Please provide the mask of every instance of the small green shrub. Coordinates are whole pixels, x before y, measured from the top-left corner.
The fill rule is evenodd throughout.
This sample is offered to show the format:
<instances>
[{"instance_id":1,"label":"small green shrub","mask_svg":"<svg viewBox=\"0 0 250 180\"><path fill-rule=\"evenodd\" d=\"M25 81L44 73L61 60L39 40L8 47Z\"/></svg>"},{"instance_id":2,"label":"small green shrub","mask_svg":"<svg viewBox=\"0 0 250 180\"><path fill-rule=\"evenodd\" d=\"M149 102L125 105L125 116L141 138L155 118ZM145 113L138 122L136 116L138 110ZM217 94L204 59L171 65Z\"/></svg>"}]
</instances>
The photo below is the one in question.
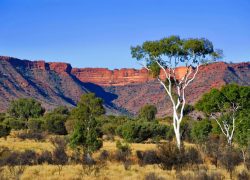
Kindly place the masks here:
<instances>
[{"instance_id":1,"label":"small green shrub","mask_svg":"<svg viewBox=\"0 0 250 180\"><path fill-rule=\"evenodd\" d=\"M118 135L119 135L127 141L130 142L134 142L139 143L144 141L150 138L152 139L158 137L165 138L166 134L167 130L168 132L168 127L165 125L158 124L157 122L153 122L135 121L131 121L126 123L125 124L118 127L116 131Z\"/></svg>"},{"instance_id":2,"label":"small green shrub","mask_svg":"<svg viewBox=\"0 0 250 180\"><path fill-rule=\"evenodd\" d=\"M7 118L3 121L3 125L4 124L11 128L11 129L18 130L26 129L26 123L25 121L21 119L17 119L9 117Z\"/></svg>"},{"instance_id":3,"label":"small green shrub","mask_svg":"<svg viewBox=\"0 0 250 180\"><path fill-rule=\"evenodd\" d=\"M67 119L67 116L59 114L57 114L49 113L44 116L45 121L44 125L44 129L45 129L49 132L55 134L62 135L66 135L67 133L66 126L65 128L65 123Z\"/></svg>"},{"instance_id":4,"label":"small green shrub","mask_svg":"<svg viewBox=\"0 0 250 180\"><path fill-rule=\"evenodd\" d=\"M0 123L0 138L3 137L5 138L10 134L11 128L4 124Z\"/></svg>"},{"instance_id":5,"label":"small green shrub","mask_svg":"<svg viewBox=\"0 0 250 180\"><path fill-rule=\"evenodd\" d=\"M28 120L28 129L32 131L37 131L35 132L40 131L41 131L43 126L44 126L44 120L40 118L32 118Z\"/></svg>"},{"instance_id":6,"label":"small green shrub","mask_svg":"<svg viewBox=\"0 0 250 180\"><path fill-rule=\"evenodd\" d=\"M191 136L194 141L198 143L205 142L207 139L212 130L212 128L211 121L210 121L206 119L207 120L202 120L194 123L193 127L191 131Z\"/></svg>"}]
</instances>

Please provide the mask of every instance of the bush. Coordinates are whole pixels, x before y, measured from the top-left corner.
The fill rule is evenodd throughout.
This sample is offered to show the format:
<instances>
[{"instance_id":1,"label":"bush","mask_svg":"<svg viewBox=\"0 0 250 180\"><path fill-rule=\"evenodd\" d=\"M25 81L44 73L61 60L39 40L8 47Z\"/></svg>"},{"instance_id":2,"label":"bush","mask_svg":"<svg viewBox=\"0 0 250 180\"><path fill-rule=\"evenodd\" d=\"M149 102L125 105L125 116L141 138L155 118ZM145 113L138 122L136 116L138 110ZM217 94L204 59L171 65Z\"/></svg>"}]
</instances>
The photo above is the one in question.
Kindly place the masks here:
<instances>
[{"instance_id":1,"label":"bush","mask_svg":"<svg viewBox=\"0 0 250 180\"><path fill-rule=\"evenodd\" d=\"M99 158L100 161L104 161L108 160L109 156L110 158L110 153L108 151L104 150L100 153L98 160Z\"/></svg>"},{"instance_id":2,"label":"bush","mask_svg":"<svg viewBox=\"0 0 250 180\"><path fill-rule=\"evenodd\" d=\"M175 135L173 126L170 126L168 131L166 133L166 138L168 141L172 141L174 139Z\"/></svg>"},{"instance_id":3,"label":"bush","mask_svg":"<svg viewBox=\"0 0 250 180\"><path fill-rule=\"evenodd\" d=\"M131 162L130 155L131 157L131 151L130 146L126 143L122 143L119 141L118 140L116 144L117 150L115 154L115 159L118 161L123 163L125 170L128 170L130 168Z\"/></svg>"},{"instance_id":4,"label":"bush","mask_svg":"<svg viewBox=\"0 0 250 180\"><path fill-rule=\"evenodd\" d=\"M240 152L237 151L230 146L226 146L228 147L224 148L219 157L219 161L222 166L227 169L227 170L230 174L231 178L232 176L232 171L234 170L235 166L239 165L242 161L242 158L240 156Z\"/></svg>"},{"instance_id":5,"label":"bush","mask_svg":"<svg viewBox=\"0 0 250 180\"><path fill-rule=\"evenodd\" d=\"M58 114L49 113L44 116L45 121L44 128L49 132L55 134L62 135L66 135L67 133L65 125L66 119L67 121L67 116L59 114Z\"/></svg>"},{"instance_id":6,"label":"bush","mask_svg":"<svg viewBox=\"0 0 250 180\"><path fill-rule=\"evenodd\" d=\"M243 170L245 171L243 171L237 175L237 179L240 180L249 180L250 178L250 177L247 171Z\"/></svg>"},{"instance_id":7,"label":"bush","mask_svg":"<svg viewBox=\"0 0 250 180\"><path fill-rule=\"evenodd\" d=\"M193 123L193 119L189 118L191 117L186 116L182 118L184 119L183 120L180 126L182 127L180 127L181 131L180 129L181 139L184 141L191 141L191 132Z\"/></svg>"},{"instance_id":8,"label":"bush","mask_svg":"<svg viewBox=\"0 0 250 180\"><path fill-rule=\"evenodd\" d=\"M5 138L10 134L11 128L4 124L0 123L0 138L3 137Z\"/></svg>"},{"instance_id":9,"label":"bush","mask_svg":"<svg viewBox=\"0 0 250 180\"><path fill-rule=\"evenodd\" d=\"M201 156L199 152L194 148L185 149L183 145L182 145L180 151L177 147L176 144L172 142L167 142L169 143L162 144L158 146L158 157L160 165L161 168L164 169L170 170L173 168L179 170L186 165L189 164L193 165L194 164L198 164L202 163Z\"/></svg>"},{"instance_id":10,"label":"bush","mask_svg":"<svg viewBox=\"0 0 250 180\"><path fill-rule=\"evenodd\" d=\"M53 163L58 166L58 169L59 175L61 171L64 164L65 165L68 161L68 157L66 153L66 145L67 145L66 141L62 138L61 138L55 137L57 138L53 138L52 137L51 142L55 148L53 152Z\"/></svg>"},{"instance_id":11,"label":"bush","mask_svg":"<svg viewBox=\"0 0 250 180\"><path fill-rule=\"evenodd\" d=\"M191 139L191 131L192 127L191 129L192 122L193 120L188 117L184 117L182 122L180 126L180 130L181 138L184 142L184 140L186 141L190 141ZM173 126L169 126L171 127L168 127L168 129L166 133L166 139L172 141L175 137L174 129Z\"/></svg>"},{"instance_id":12,"label":"bush","mask_svg":"<svg viewBox=\"0 0 250 180\"><path fill-rule=\"evenodd\" d=\"M245 164L248 170L250 170L250 156L249 158L250 155L248 155L248 158L246 158Z\"/></svg>"},{"instance_id":13,"label":"bush","mask_svg":"<svg viewBox=\"0 0 250 180\"><path fill-rule=\"evenodd\" d=\"M156 151L150 150L148 151L143 152L141 151L136 151L137 158L139 159L139 165L142 166L152 164L159 164L160 162L160 160L158 156L157 155Z\"/></svg>"},{"instance_id":14,"label":"bush","mask_svg":"<svg viewBox=\"0 0 250 180\"><path fill-rule=\"evenodd\" d=\"M144 178L146 180L164 180L164 178L162 177L160 177L154 173L151 172L151 173L146 174Z\"/></svg>"},{"instance_id":15,"label":"bush","mask_svg":"<svg viewBox=\"0 0 250 180\"><path fill-rule=\"evenodd\" d=\"M200 154L198 150L192 147L188 149L187 149L185 153L185 157L187 158L187 162L190 164L200 164L202 163L202 159Z\"/></svg>"},{"instance_id":16,"label":"bush","mask_svg":"<svg viewBox=\"0 0 250 180\"><path fill-rule=\"evenodd\" d=\"M142 107L139 112L139 116L138 117L143 120L150 121L156 120L155 119L155 117L157 113L157 108L153 105L146 105Z\"/></svg>"},{"instance_id":17,"label":"bush","mask_svg":"<svg viewBox=\"0 0 250 180\"><path fill-rule=\"evenodd\" d=\"M208 136L212 129L211 121L207 120L201 120L201 121L194 123L193 127L191 131L191 135L193 140L198 143L205 142L207 140Z\"/></svg>"},{"instance_id":18,"label":"bush","mask_svg":"<svg viewBox=\"0 0 250 180\"><path fill-rule=\"evenodd\" d=\"M53 164L52 153L48 151L43 151L45 152L41 152L43 153L37 157L37 163L40 164L46 163L51 164Z\"/></svg>"},{"instance_id":19,"label":"bush","mask_svg":"<svg viewBox=\"0 0 250 180\"><path fill-rule=\"evenodd\" d=\"M42 104L33 99L29 98L21 98L14 101L12 101L8 109L8 112L11 116L12 117L19 119L23 119L27 120L30 118L37 118L43 115L45 111L45 109L40 105Z\"/></svg>"},{"instance_id":20,"label":"bush","mask_svg":"<svg viewBox=\"0 0 250 180\"><path fill-rule=\"evenodd\" d=\"M37 155L36 154L34 151L30 150L26 150L23 152L11 152L4 156L2 160L2 164L8 166L22 166L31 165L35 165L37 161L36 160Z\"/></svg>"},{"instance_id":21,"label":"bush","mask_svg":"<svg viewBox=\"0 0 250 180\"><path fill-rule=\"evenodd\" d=\"M221 149L224 149L225 145L225 142L220 136L214 135L210 135L208 139L205 143L205 146L203 148L204 153L210 158L211 163L215 165L217 168L218 164L218 160L221 152Z\"/></svg>"},{"instance_id":22,"label":"bush","mask_svg":"<svg viewBox=\"0 0 250 180\"><path fill-rule=\"evenodd\" d=\"M106 123L102 125L102 129L101 129L103 134L108 135L115 135L116 130L117 126L116 124L112 123Z\"/></svg>"},{"instance_id":23,"label":"bush","mask_svg":"<svg viewBox=\"0 0 250 180\"><path fill-rule=\"evenodd\" d=\"M28 120L28 128L29 130L37 132L37 131L41 131L44 123L43 119L39 118L32 118Z\"/></svg>"},{"instance_id":24,"label":"bush","mask_svg":"<svg viewBox=\"0 0 250 180\"><path fill-rule=\"evenodd\" d=\"M207 172L203 170L201 171L199 171L192 173L185 174L187 173L183 174L181 173L177 175L177 179L180 180L189 180L193 179L198 180L219 180L224 179L224 175L223 177L220 173L214 172L216 173L207 174Z\"/></svg>"},{"instance_id":25,"label":"bush","mask_svg":"<svg viewBox=\"0 0 250 180\"><path fill-rule=\"evenodd\" d=\"M173 168L177 169L178 170L182 168L187 162L186 163L185 150L183 147L179 150L176 145L176 144L172 142L167 142L169 143L162 144L158 146L158 153L160 161L160 167L165 170L170 170Z\"/></svg>"},{"instance_id":26,"label":"bush","mask_svg":"<svg viewBox=\"0 0 250 180\"><path fill-rule=\"evenodd\" d=\"M103 116L97 117L98 125L100 128L101 133L105 135L112 135L112 136L116 135L116 131L117 127L118 127L124 124L129 121L131 121L128 117L124 116L115 116L111 115L107 116L105 115L101 115Z\"/></svg>"},{"instance_id":27,"label":"bush","mask_svg":"<svg viewBox=\"0 0 250 180\"><path fill-rule=\"evenodd\" d=\"M30 150L25 150L22 154L21 152L19 158L22 165L29 165L27 166L35 165L37 162L37 156L35 152L36 151Z\"/></svg>"},{"instance_id":28,"label":"bush","mask_svg":"<svg viewBox=\"0 0 250 180\"><path fill-rule=\"evenodd\" d=\"M12 129L17 130L26 129L26 122L24 120L12 118L9 117L7 118L3 121L3 125L4 124L11 128Z\"/></svg>"},{"instance_id":29,"label":"bush","mask_svg":"<svg viewBox=\"0 0 250 180\"><path fill-rule=\"evenodd\" d=\"M17 137L23 140L28 139L32 140L41 141L45 139L45 135L44 137L43 133L35 132L27 131L29 132L22 132L17 134Z\"/></svg>"},{"instance_id":30,"label":"bush","mask_svg":"<svg viewBox=\"0 0 250 180\"><path fill-rule=\"evenodd\" d=\"M117 128L117 134L119 135L127 141L130 142L134 142L139 143L144 141L150 138L164 137L165 138L167 130L168 130L167 126L159 124L156 122L152 122L134 121L130 121L132 122L128 122L123 125L122 125Z\"/></svg>"}]
</instances>

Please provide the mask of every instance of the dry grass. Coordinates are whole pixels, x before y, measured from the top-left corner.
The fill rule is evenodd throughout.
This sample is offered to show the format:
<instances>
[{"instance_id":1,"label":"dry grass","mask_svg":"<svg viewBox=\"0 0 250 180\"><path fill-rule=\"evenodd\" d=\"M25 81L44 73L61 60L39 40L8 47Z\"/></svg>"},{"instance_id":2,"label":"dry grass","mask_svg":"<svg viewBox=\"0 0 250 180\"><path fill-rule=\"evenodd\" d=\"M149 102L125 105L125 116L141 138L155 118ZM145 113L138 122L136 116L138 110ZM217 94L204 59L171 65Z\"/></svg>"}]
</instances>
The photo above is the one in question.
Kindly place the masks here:
<instances>
[{"instance_id":1,"label":"dry grass","mask_svg":"<svg viewBox=\"0 0 250 180\"><path fill-rule=\"evenodd\" d=\"M92 174L87 176L87 175L83 173L81 165L70 165L64 166L62 170L60 176L58 172L57 166L51 165L46 165L46 164L38 166L28 166L23 173L20 178L22 180L59 180L57 179L64 180L92 179L99 180L114 180L118 179L123 180L135 180L144 179L147 174L151 173L155 173L156 175L165 179L178 179L178 173L174 170L170 170L168 171L160 169L157 165L150 165L142 167L136 165L132 165L130 170L125 170L121 164L115 163L108 163L105 168L101 169L100 173L96 175ZM200 171L205 171L208 175L219 173L225 178L222 179L229 179L229 174L224 170L218 169L214 169L214 167L210 167L206 170L202 170L202 166ZM181 172L182 176L193 177L197 175L197 171L187 169ZM4 173L4 177L12 177L9 173L7 168L5 168ZM242 167L238 167L241 169Z\"/></svg>"},{"instance_id":2,"label":"dry grass","mask_svg":"<svg viewBox=\"0 0 250 180\"><path fill-rule=\"evenodd\" d=\"M88 175L84 174L81 165L70 165L64 166L62 170L60 176L58 172L58 167L53 165L45 165L47 164L36 166L30 166L26 167L24 173L20 177L21 180L59 180L57 179L64 180L79 180L83 179L92 180L114 180L118 179L123 180L135 180L144 179L147 174L151 173L155 173L159 177L166 179L179 179L179 174L174 170L168 170L168 171L160 169L157 165L150 165L142 167L136 165L132 165L130 170L125 170L121 164L115 163L108 163L106 167L102 169L97 175L92 174ZM216 169L212 166L206 168L209 168L205 170L201 168L200 172L205 172L209 175L218 174L222 175L223 179L230 179L229 174L224 170L220 169ZM191 169L187 169L180 172L183 177L196 177L198 172ZM2 177L10 178L11 176L7 168L3 171ZM243 166L239 166L234 173L235 180L237 173L242 171Z\"/></svg>"},{"instance_id":3,"label":"dry grass","mask_svg":"<svg viewBox=\"0 0 250 180\"><path fill-rule=\"evenodd\" d=\"M116 179L125 180L144 179L145 176L150 173L154 173L158 176L167 179L178 179L178 173L174 170L167 171L162 169L156 165L150 165L142 167L138 165L132 165L130 170L125 170L123 165L121 163L113 162L108 162L106 167L101 170L98 176L92 175L87 176L83 174L82 167L79 165L68 165L64 166L60 175L59 175L58 171L58 167L54 165L46 165L48 164L33 166L27 166L24 171L20 178L20 179L25 180L32 180L36 179L47 180L58 180L56 179L65 180L90 179L111 180ZM0 137L0 146L7 147L12 150L19 151L29 150L33 150L39 153L46 150L53 151L53 146L48 139L44 142L40 142L31 140L21 140L13 136L9 136L6 140ZM224 176L224 179L229 179L229 175L226 170L222 169L216 169L216 167L208 164L200 165L199 171L194 171L192 167L187 167L181 172L182 176L191 177L196 176L198 172L205 172L209 175L210 174L218 173ZM156 149L157 145L155 144L146 144L132 143L131 146L132 151L135 155L135 151L140 150L142 151ZM106 150L113 153L116 149L116 142L107 141L103 143L102 150ZM0 177L7 177L7 179L11 179L11 175L9 172L7 167L5 167L1 174L0 170ZM235 169L234 174L235 175L244 170L243 164ZM187 147L194 146L193 144L184 143ZM68 149L68 155L73 151ZM94 155L96 156L99 154L100 151Z\"/></svg>"},{"instance_id":4,"label":"dry grass","mask_svg":"<svg viewBox=\"0 0 250 180\"><path fill-rule=\"evenodd\" d=\"M52 151L53 149L53 147L51 143L47 141L43 142L40 142L32 140L21 140L17 138L11 137L9 137L5 140L4 138L0 138L0 146L2 147L6 147L14 151L18 151L33 150L37 152L41 152L47 150Z\"/></svg>"},{"instance_id":5,"label":"dry grass","mask_svg":"<svg viewBox=\"0 0 250 180\"><path fill-rule=\"evenodd\" d=\"M136 150L140 150L142 151L156 149L157 145L156 147L156 144L143 144L137 143L133 143L130 145L132 152L138 151ZM116 144L115 142L107 141L103 143L102 151L103 150L111 151L111 152L116 150Z\"/></svg>"},{"instance_id":6,"label":"dry grass","mask_svg":"<svg viewBox=\"0 0 250 180\"><path fill-rule=\"evenodd\" d=\"M53 150L53 146L49 141L48 139L45 141L44 142L32 140L22 140L18 138L11 136L10 136L5 140L4 138L0 138L0 146L3 147L7 147L12 150L14 151L18 151L33 150L37 152L41 152L46 150L51 151ZM132 143L131 146L132 151L134 152L138 150L149 150L156 149L156 144L148 144ZM112 151L110 152L112 152L116 150L116 142L106 141L104 141L103 144L102 150ZM68 152L71 153L71 151L68 147Z\"/></svg>"}]
</instances>

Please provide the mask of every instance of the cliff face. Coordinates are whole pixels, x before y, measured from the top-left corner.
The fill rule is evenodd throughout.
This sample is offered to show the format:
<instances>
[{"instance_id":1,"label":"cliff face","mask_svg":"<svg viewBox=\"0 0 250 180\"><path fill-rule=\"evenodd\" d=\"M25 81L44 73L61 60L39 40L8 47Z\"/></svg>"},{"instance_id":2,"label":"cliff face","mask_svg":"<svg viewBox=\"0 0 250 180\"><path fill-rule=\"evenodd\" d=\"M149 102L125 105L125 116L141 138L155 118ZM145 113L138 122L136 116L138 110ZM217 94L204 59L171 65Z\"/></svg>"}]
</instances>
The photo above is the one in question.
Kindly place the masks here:
<instances>
[{"instance_id":1,"label":"cliff face","mask_svg":"<svg viewBox=\"0 0 250 180\"><path fill-rule=\"evenodd\" d=\"M250 85L250 63L228 64L221 62L210 64L205 66L201 66L200 70L195 79L186 90L187 103L193 104L205 93L211 90L211 88L219 88L224 85L230 83L236 83L242 85ZM133 114L136 114L143 105L148 104L153 104L157 106L158 112L158 116L171 115L171 103L165 91L161 85L156 81L150 81L145 83L133 84L122 86L105 87L105 90L116 94L118 98L113 101L117 106L121 106L126 109Z\"/></svg>"},{"instance_id":2,"label":"cliff face","mask_svg":"<svg viewBox=\"0 0 250 180\"><path fill-rule=\"evenodd\" d=\"M120 69L110 70L106 68L84 68L78 69L80 68L76 68L72 69L72 74L76 76L77 78L83 82L88 82L97 84L101 86L122 86L130 84L141 83L143 83L148 82L153 80L153 77L150 75L146 69L137 70L135 69ZM181 67L176 69L176 74L177 78L179 78L183 77L186 72L186 68L185 67ZM161 76L164 77L164 72L161 72Z\"/></svg>"},{"instance_id":3,"label":"cliff face","mask_svg":"<svg viewBox=\"0 0 250 180\"><path fill-rule=\"evenodd\" d=\"M171 113L170 103L163 88L148 73L146 69L137 70L133 69L110 70L103 68L72 68L70 64L64 63L47 63L44 61L35 61L21 60L14 58L0 56L0 111L6 110L10 101L22 97L31 97L36 99L44 105L46 109L51 109L59 105L74 106L77 102L82 94L89 92L94 92L98 96L104 99L105 105L108 113L121 113L128 112L135 115L141 107L146 104L155 104L158 109L158 115L161 116ZM187 89L187 99L188 103L193 104L200 98L202 94L208 91L213 87L220 87L225 84L230 83L237 83L241 85L250 85L250 63L228 64L221 62L220 62L201 67L194 82L190 84L190 88ZM176 69L177 78L181 79L187 70L185 67Z\"/></svg>"}]
</instances>

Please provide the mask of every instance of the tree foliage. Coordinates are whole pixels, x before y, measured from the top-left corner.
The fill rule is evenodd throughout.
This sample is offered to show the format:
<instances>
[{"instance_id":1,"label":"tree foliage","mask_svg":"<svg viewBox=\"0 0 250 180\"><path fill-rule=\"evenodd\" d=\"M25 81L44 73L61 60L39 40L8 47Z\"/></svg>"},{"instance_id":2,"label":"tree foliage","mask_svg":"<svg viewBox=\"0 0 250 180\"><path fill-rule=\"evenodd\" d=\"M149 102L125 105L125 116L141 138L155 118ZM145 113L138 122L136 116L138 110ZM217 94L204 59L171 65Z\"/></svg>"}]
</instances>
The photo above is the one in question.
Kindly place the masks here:
<instances>
[{"instance_id":1,"label":"tree foliage","mask_svg":"<svg viewBox=\"0 0 250 180\"><path fill-rule=\"evenodd\" d=\"M245 148L250 147L250 110L246 110L239 113L239 123L237 125L236 130L236 134L235 134L237 142L242 148Z\"/></svg>"},{"instance_id":2,"label":"tree foliage","mask_svg":"<svg viewBox=\"0 0 250 180\"><path fill-rule=\"evenodd\" d=\"M131 51L132 57L140 61L144 61L143 65L159 82L164 88L171 101L173 109L173 126L176 138L177 145L180 150L181 142L180 125L184 116L184 110L186 102L185 90L188 86L195 78L198 72L200 65L211 61L217 59L221 57L221 52L214 49L212 42L204 38L196 38L182 39L178 36L172 36L156 41L146 41L141 45L131 47ZM176 68L181 65L186 67L186 71L183 77L178 77L175 72Z\"/></svg>"},{"instance_id":3,"label":"tree foliage","mask_svg":"<svg viewBox=\"0 0 250 180\"><path fill-rule=\"evenodd\" d=\"M79 147L83 149L86 153L90 154L95 151L99 149L102 145L102 141L99 139L97 131L97 124L96 117L101 115L105 113L105 110L102 104L103 103L102 99L98 98L92 93L89 93L82 96L80 101L75 109L73 109L71 114L71 118L75 120L73 133L71 134L70 143L71 147L75 148Z\"/></svg>"},{"instance_id":4,"label":"tree foliage","mask_svg":"<svg viewBox=\"0 0 250 180\"><path fill-rule=\"evenodd\" d=\"M11 128L4 124L0 123L0 138L3 137L7 137L10 133Z\"/></svg>"},{"instance_id":5,"label":"tree foliage","mask_svg":"<svg viewBox=\"0 0 250 180\"><path fill-rule=\"evenodd\" d=\"M44 130L45 128L48 132L56 134L63 135L67 134L66 128L65 126L65 122L67 121L69 114L69 110L65 107L60 107L56 108L51 112L45 114L44 117Z\"/></svg>"},{"instance_id":6,"label":"tree foliage","mask_svg":"<svg viewBox=\"0 0 250 180\"><path fill-rule=\"evenodd\" d=\"M8 109L8 113L12 116L11 117L19 119L23 119L27 120L30 118L37 118L43 115L45 111L45 110L41 105L40 103L33 99L27 98L23 98L16 100L11 102L11 103Z\"/></svg>"},{"instance_id":7,"label":"tree foliage","mask_svg":"<svg viewBox=\"0 0 250 180\"><path fill-rule=\"evenodd\" d=\"M208 137L211 132L212 128L211 121L210 121L206 119L207 120L204 120L194 123L193 128L192 127L191 133L192 139L198 143L201 143L206 141Z\"/></svg>"},{"instance_id":8,"label":"tree foliage","mask_svg":"<svg viewBox=\"0 0 250 180\"><path fill-rule=\"evenodd\" d=\"M131 51L132 57L138 59L136 60L141 60L145 59L147 63L147 66L151 71L156 78L160 73L160 68L159 64L165 67L169 67L173 68L181 63L188 63L195 64L205 62L209 55L213 59L219 58L222 54L220 50L214 50L212 42L204 38L198 38L182 39L178 36L171 36L155 41L145 41L142 45L134 46L136 47L131 47Z\"/></svg>"},{"instance_id":9,"label":"tree foliage","mask_svg":"<svg viewBox=\"0 0 250 180\"><path fill-rule=\"evenodd\" d=\"M38 132L45 129L43 127L44 125L44 119L42 118L30 118L28 121L28 129L34 132Z\"/></svg>"},{"instance_id":10,"label":"tree foliage","mask_svg":"<svg viewBox=\"0 0 250 180\"><path fill-rule=\"evenodd\" d=\"M248 119L244 117L243 113L250 110L250 86L241 86L234 84L230 84L222 87L221 90L216 89L212 89L209 93L204 94L202 98L197 102L196 107L198 110L203 111L206 115L211 117L215 119L220 128L222 132L227 138L230 145L234 136L232 135L242 132L239 127L240 125L242 129ZM240 130L238 133L237 130Z\"/></svg>"},{"instance_id":11,"label":"tree foliage","mask_svg":"<svg viewBox=\"0 0 250 180\"><path fill-rule=\"evenodd\" d=\"M204 94L201 100L196 104L196 108L201 111L202 111L208 115L208 116L212 114L213 113L230 113L233 108L237 106L239 106L240 110L246 109L250 108L250 100L249 102L250 94L250 87L248 86L241 86L234 84L228 84L230 85L223 86L220 90L216 89L212 89L209 93Z\"/></svg>"},{"instance_id":12,"label":"tree foliage","mask_svg":"<svg viewBox=\"0 0 250 180\"><path fill-rule=\"evenodd\" d=\"M159 124L156 122L135 121L134 121L129 121L118 127L116 131L118 135L119 135L127 141L130 142L134 142L139 143L144 141L150 138L161 138L165 137L168 130L168 127L164 125Z\"/></svg>"},{"instance_id":13,"label":"tree foliage","mask_svg":"<svg viewBox=\"0 0 250 180\"><path fill-rule=\"evenodd\" d=\"M153 105L146 105L142 107L139 112L139 118L141 119L145 119L146 121L150 121L154 120L157 113L157 108Z\"/></svg>"},{"instance_id":14,"label":"tree foliage","mask_svg":"<svg viewBox=\"0 0 250 180\"><path fill-rule=\"evenodd\" d=\"M66 119L67 121L67 116L60 114L49 113L44 116L44 129L51 133L61 135L66 135L67 133L65 125Z\"/></svg>"}]
</instances>

